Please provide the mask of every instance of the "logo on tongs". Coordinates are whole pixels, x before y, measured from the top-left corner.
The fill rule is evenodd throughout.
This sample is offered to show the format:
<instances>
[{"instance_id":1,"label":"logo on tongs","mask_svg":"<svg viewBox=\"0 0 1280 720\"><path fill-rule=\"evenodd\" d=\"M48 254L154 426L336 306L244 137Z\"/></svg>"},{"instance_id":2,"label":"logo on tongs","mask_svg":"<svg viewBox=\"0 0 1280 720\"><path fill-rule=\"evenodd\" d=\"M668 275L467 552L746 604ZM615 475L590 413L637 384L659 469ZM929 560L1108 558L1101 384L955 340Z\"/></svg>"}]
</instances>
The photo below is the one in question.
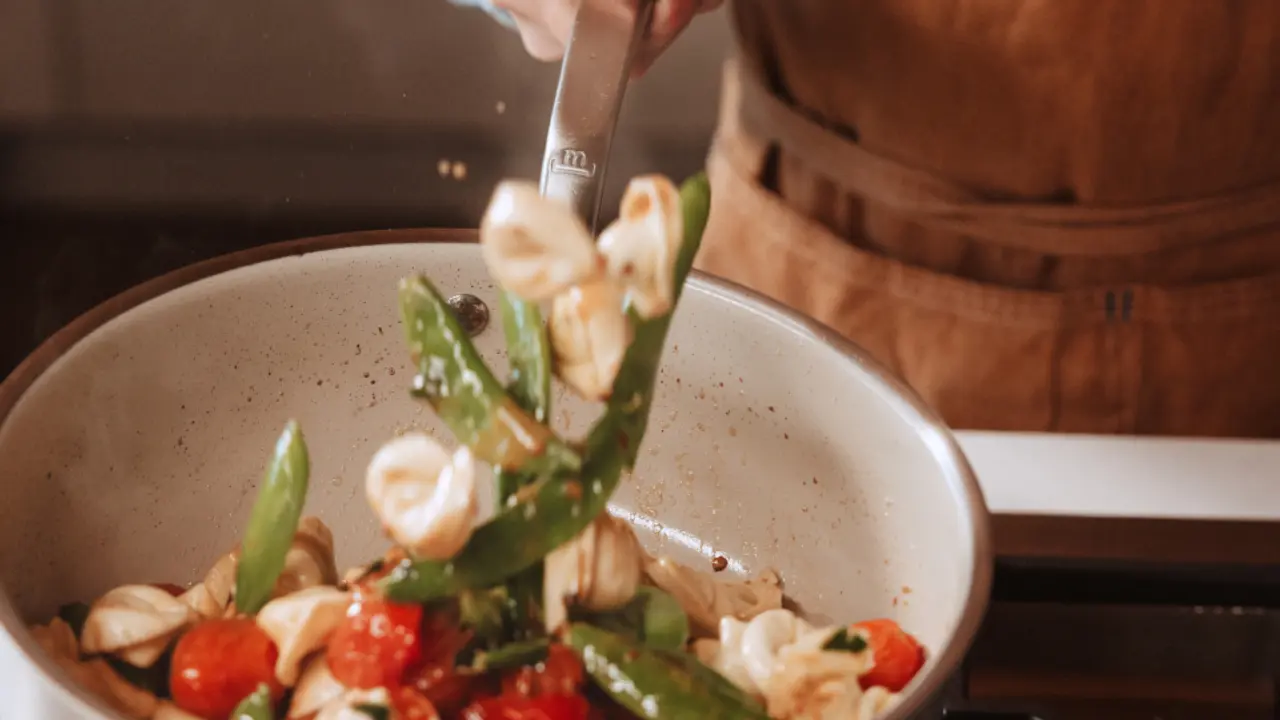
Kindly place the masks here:
<instances>
[{"instance_id":1,"label":"logo on tongs","mask_svg":"<svg viewBox=\"0 0 1280 720\"><path fill-rule=\"evenodd\" d=\"M587 178L595 177L596 165L590 162L586 152L573 149L563 149L553 156L550 166L550 172L576 175Z\"/></svg>"}]
</instances>

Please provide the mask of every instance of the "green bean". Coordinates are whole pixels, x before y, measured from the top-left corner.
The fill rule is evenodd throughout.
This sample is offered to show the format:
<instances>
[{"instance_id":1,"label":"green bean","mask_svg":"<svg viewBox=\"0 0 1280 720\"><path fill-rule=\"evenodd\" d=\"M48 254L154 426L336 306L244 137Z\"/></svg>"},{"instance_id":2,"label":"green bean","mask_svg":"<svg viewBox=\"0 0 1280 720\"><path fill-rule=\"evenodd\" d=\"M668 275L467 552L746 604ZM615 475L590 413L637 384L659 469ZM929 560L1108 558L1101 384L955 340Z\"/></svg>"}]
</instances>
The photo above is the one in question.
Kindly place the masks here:
<instances>
[{"instance_id":1,"label":"green bean","mask_svg":"<svg viewBox=\"0 0 1280 720\"><path fill-rule=\"evenodd\" d=\"M309 467L308 453L302 433L296 421L290 420L279 438L249 519L237 568L235 602L237 610L246 614L254 614L268 601L278 577L284 567L287 553L292 544L303 508L308 487Z\"/></svg>"},{"instance_id":2,"label":"green bean","mask_svg":"<svg viewBox=\"0 0 1280 720\"><path fill-rule=\"evenodd\" d=\"M501 582L532 566L586 528L606 507L624 472L634 467L646 428L660 360L673 313L644 321L633 313L634 340L627 350L602 418L588 435L579 481L541 476L538 482L522 489L494 518L478 528L461 552L447 561L404 561L383 580L382 589L393 600L422 602L451 595L465 589L490 586ZM680 191L685 234L675 267L675 300L679 299L700 243L709 208L710 189L704 174L686 182ZM418 346L432 348L437 357L464 357L466 353L454 339L465 340L465 335L460 330L434 333L419 332ZM406 326L416 327L416 313L406 312ZM427 368L433 364L423 360L420 366ZM445 377L447 373L435 372L433 377ZM424 294L416 291L409 294L415 298Z\"/></svg>"},{"instance_id":3,"label":"green bean","mask_svg":"<svg viewBox=\"0 0 1280 720\"><path fill-rule=\"evenodd\" d=\"M527 473L539 476L577 472L581 459L546 426L536 421L508 394L482 360L448 304L426 277L418 276L401 280L399 293L401 312L417 373L414 382L414 394L426 399L463 444L468 445L479 459L503 470Z\"/></svg>"},{"instance_id":4,"label":"green bean","mask_svg":"<svg viewBox=\"0 0 1280 720\"><path fill-rule=\"evenodd\" d=\"M684 653L635 647L623 637L583 623L574 623L569 628L566 641L579 655L587 672L598 685L617 702L639 717L667 720L717 720L721 718L752 718L763 720L769 717L762 706L729 681Z\"/></svg>"},{"instance_id":5,"label":"green bean","mask_svg":"<svg viewBox=\"0 0 1280 720\"><path fill-rule=\"evenodd\" d=\"M233 711L229 720L274 720L274 710L269 688L267 684L261 683L254 692L244 698Z\"/></svg>"}]
</instances>

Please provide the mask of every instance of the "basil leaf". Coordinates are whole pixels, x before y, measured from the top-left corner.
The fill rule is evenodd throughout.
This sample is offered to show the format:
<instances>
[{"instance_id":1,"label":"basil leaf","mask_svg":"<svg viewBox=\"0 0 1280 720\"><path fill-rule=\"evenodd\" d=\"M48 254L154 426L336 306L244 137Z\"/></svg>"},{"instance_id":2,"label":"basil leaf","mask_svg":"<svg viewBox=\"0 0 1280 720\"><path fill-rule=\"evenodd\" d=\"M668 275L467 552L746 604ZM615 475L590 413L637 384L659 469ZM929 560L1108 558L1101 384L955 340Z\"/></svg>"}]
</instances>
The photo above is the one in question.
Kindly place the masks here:
<instances>
[{"instance_id":1,"label":"basil leaf","mask_svg":"<svg viewBox=\"0 0 1280 720\"><path fill-rule=\"evenodd\" d=\"M58 617L68 624L75 636L79 639L90 611L90 606L82 602L72 602L64 605L60 607L57 613Z\"/></svg>"},{"instance_id":2,"label":"basil leaf","mask_svg":"<svg viewBox=\"0 0 1280 720\"><path fill-rule=\"evenodd\" d=\"M352 709L367 716L372 720L389 720L390 716L390 710L385 706L372 703L364 703L353 706Z\"/></svg>"},{"instance_id":3,"label":"basil leaf","mask_svg":"<svg viewBox=\"0 0 1280 720\"><path fill-rule=\"evenodd\" d=\"M848 628L841 628L834 636L823 645L822 650L855 653L860 653L864 651L868 648L868 644L861 634L854 632L849 632Z\"/></svg>"},{"instance_id":4,"label":"basil leaf","mask_svg":"<svg viewBox=\"0 0 1280 720\"><path fill-rule=\"evenodd\" d=\"M232 712L229 720L274 720L274 710L269 688L267 684L261 683L254 692L243 699Z\"/></svg>"}]
</instances>

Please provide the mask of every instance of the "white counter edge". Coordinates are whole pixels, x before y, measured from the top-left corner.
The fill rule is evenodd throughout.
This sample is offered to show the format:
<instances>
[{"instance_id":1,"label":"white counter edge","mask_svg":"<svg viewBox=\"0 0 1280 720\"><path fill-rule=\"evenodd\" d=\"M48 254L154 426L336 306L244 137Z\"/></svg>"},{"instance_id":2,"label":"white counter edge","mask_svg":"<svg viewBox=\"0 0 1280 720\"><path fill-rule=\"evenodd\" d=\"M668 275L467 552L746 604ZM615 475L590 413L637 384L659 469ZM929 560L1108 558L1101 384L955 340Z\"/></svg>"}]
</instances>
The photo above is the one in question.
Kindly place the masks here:
<instances>
[{"instance_id":1,"label":"white counter edge","mask_svg":"<svg viewBox=\"0 0 1280 720\"><path fill-rule=\"evenodd\" d=\"M1266 441L1144 438L961 431L956 434L977 475L992 514L1235 520L1280 520L1280 442Z\"/></svg>"}]
</instances>

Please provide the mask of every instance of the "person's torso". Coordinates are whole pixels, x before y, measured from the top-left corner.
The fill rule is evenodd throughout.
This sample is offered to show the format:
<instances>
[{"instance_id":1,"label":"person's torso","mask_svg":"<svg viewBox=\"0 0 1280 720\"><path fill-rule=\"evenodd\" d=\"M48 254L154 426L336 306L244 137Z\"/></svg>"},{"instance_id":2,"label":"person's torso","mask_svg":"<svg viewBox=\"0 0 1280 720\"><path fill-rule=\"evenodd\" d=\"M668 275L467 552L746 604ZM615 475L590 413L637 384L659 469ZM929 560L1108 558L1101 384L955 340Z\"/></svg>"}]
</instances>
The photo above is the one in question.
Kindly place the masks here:
<instances>
[{"instance_id":1,"label":"person's torso","mask_svg":"<svg viewBox=\"0 0 1280 720\"><path fill-rule=\"evenodd\" d=\"M908 381L955 426L1023 430L1280 436L1280 380L1273 368L1280 351L1280 1L1254 0L735 0L733 7L742 60L728 78L721 124L712 158L713 210L699 266L771 295L839 330Z\"/></svg>"},{"instance_id":2,"label":"person's torso","mask_svg":"<svg viewBox=\"0 0 1280 720\"><path fill-rule=\"evenodd\" d=\"M1280 3L1267 0L738 0L734 8L741 46L793 101L835 125L853 129L868 148L988 191L994 197L1073 200L1112 203L1146 202L1207 195L1280 176Z\"/></svg>"}]
</instances>

